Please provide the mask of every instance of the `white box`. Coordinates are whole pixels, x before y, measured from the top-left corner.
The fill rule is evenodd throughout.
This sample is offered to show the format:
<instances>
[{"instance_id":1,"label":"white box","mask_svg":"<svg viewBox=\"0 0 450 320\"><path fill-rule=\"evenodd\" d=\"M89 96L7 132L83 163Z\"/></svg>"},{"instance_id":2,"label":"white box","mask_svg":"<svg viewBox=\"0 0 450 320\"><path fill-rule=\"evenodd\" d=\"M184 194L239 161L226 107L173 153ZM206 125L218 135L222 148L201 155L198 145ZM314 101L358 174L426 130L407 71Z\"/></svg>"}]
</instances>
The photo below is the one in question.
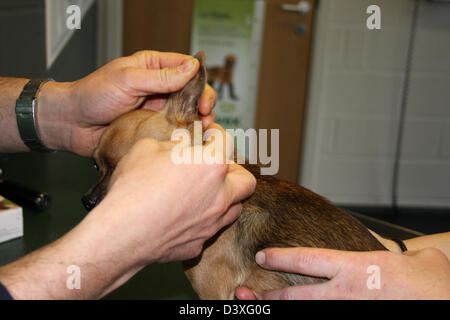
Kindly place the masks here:
<instances>
[{"instance_id":1,"label":"white box","mask_svg":"<svg viewBox=\"0 0 450 320\"><path fill-rule=\"evenodd\" d=\"M8 200L0 196L0 243L13 239L18 238L23 236L23 219L22 208Z\"/></svg>"}]
</instances>

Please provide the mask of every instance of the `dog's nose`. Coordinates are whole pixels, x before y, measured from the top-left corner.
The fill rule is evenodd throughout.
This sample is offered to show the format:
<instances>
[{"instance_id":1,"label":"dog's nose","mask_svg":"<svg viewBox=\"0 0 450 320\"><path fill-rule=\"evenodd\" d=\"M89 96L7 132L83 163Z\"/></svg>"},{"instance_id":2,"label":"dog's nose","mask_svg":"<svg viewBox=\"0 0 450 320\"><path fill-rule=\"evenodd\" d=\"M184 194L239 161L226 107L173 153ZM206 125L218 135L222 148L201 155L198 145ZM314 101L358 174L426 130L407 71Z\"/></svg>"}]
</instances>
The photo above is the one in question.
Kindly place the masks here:
<instances>
[{"instance_id":1,"label":"dog's nose","mask_svg":"<svg viewBox=\"0 0 450 320\"><path fill-rule=\"evenodd\" d=\"M98 198L91 198L88 196L83 196L81 200L82 202L82 203L87 211L91 211L97 204L98 200Z\"/></svg>"}]
</instances>

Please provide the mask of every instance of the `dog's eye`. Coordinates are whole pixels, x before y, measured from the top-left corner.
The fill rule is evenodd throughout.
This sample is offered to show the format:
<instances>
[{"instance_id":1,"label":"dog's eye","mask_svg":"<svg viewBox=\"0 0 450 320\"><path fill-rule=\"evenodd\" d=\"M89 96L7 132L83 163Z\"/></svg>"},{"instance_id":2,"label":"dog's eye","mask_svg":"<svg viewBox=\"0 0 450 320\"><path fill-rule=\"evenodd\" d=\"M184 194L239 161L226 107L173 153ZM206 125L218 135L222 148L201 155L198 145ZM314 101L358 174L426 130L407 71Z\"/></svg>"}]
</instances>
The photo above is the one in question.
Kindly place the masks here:
<instances>
[{"instance_id":1,"label":"dog's eye","mask_svg":"<svg viewBox=\"0 0 450 320\"><path fill-rule=\"evenodd\" d=\"M95 160L93 161L94 167L98 172L99 168L99 167Z\"/></svg>"}]
</instances>

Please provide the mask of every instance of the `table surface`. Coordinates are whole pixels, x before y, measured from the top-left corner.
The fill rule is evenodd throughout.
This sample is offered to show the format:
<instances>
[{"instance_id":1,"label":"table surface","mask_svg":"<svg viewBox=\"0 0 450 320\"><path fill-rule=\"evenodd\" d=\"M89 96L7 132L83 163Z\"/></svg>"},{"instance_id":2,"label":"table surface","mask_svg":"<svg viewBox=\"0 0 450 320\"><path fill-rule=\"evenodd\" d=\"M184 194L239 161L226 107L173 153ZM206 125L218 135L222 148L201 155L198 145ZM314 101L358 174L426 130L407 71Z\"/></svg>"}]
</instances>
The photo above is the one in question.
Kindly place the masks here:
<instances>
[{"instance_id":1,"label":"table surface","mask_svg":"<svg viewBox=\"0 0 450 320\"><path fill-rule=\"evenodd\" d=\"M0 265L13 261L34 250L54 241L66 233L84 218L86 213L81 204L80 198L96 181L98 177L91 160L66 153L46 154L31 153L27 154L20 154L0 155L0 166L3 170L5 178L48 193L52 199L51 206L44 212L39 213L24 207L24 237L0 244ZM180 263L171 263L162 265L152 265L141 271L126 284L112 293L105 297L105 299L195 299L196 295L188 281L185 277ZM351 213L368 227L384 236L405 239L419 235L419 233L372 218L355 213Z\"/></svg>"}]
</instances>

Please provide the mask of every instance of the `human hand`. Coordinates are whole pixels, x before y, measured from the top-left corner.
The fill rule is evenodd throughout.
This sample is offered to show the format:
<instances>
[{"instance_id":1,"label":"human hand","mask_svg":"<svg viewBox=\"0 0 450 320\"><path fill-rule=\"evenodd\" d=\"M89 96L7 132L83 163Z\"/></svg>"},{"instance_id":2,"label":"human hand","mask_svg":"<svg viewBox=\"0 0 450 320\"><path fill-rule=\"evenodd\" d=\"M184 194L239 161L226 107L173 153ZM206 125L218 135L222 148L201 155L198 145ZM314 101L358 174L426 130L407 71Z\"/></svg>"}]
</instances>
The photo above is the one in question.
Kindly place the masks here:
<instances>
[{"instance_id":1,"label":"human hand","mask_svg":"<svg viewBox=\"0 0 450 320\"><path fill-rule=\"evenodd\" d=\"M16 299L88 299L99 298L117 288L148 264L189 259L200 254L204 242L222 228L237 218L241 209L240 201L247 197L254 191L256 180L248 171L236 164L205 164L174 164L171 160L171 150L174 143L145 139L138 142L118 164L112 178L108 194L96 208L89 213L81 223L59 240L16 261L0 268L0 280ZM71 277L67 268L72 266L78 267L81 277L80 290L69 290L67 284ZM190 151L212 149L208 146L188 147ZM217 157L227 151L219 146L213 150ZM213 124L209 127L225 132L219 125Z\"/></svg>"},{"instance_id":2,"label":"human hand","mask_svg":"<svg viewBox=\"0 0 450 320\"><path fill-rule=\"evenodd\" d=\"M106 126L121 115L136 108L143 108L158 111L164 106L169 93L180 90L197 72L199 67L199 61L190 56L176 53L168 53L153 51L140 51L130 56L117 59L109 63L86 77L71 83L49 82L43 85L38 95L38 122L41 139L48 148L53 149L70 151L83 156L91 156ZM205 127L215 121L215 115L212 110L216 102L216 93L208 84L199 100L199 112Z\"/></svg>"},{"instance_id":3,"label":"human hand","mask_svg":"<svg viewBox=\"0 0 450 320\"><path fill-rule=\"evenodd\" d=\"M326 249L308 248L289 248L279 249L275 248L264 250L256 256L257 262L265 269L275 270L326 278L331 279L323 283L300 286L295 286L263 293L259 298L272 300L279 299L450 299L450 264L448 259L440 250L429 248L417 251L408 251L403 254L385 251L363 252L349 252ZM380 289L369 289L368 280L372 275L368 270L369 265L379 267ZM249 288L241 287L236 289L236 297L244 300L257 298Z\"/></svg>"},{"instance_id":4,"label":"human hand","mask_svg":"<svg viewBox=\"0 0 450 320\"><path fill-rule=\"evenodd\" d=\"M253 175L237 164L228 164L222 160L223 164L176 164L171 161L171 154L174 143L148 139L138 141L119 163L111 179L107 196L101 201L99 214L93 211L88 215L103 220L102 224L110 225L120 221L124 224L114 236L114 241L120 240L117 246L130 246L144 264L189 259L200 254L204 242L222 228L235 220L241 211L241 201L253 193L256 181ZM211 149L209 145L188 147L190 151ZM217 129L225 135L225 130L216 124L212 124L209 128ZM223 158L226 148L213 150ZM123 210L116 210L117 206L123 207ZM133 205L132 210L126 206Z\"/></svg>"}]
</instances>

